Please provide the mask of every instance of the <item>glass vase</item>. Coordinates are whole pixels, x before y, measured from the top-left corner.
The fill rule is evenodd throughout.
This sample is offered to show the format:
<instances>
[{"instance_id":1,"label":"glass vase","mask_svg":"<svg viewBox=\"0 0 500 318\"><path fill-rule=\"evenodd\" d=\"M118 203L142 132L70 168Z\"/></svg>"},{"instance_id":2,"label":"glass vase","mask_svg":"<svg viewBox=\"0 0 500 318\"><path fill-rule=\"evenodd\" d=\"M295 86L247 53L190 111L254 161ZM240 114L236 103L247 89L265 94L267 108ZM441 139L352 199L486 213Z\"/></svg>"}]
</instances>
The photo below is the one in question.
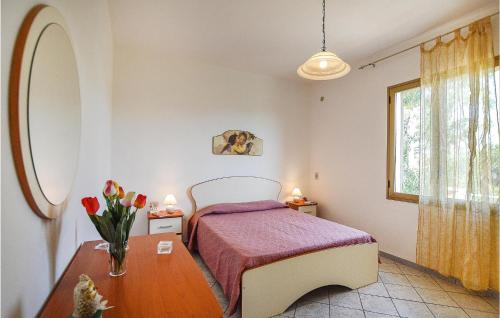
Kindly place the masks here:
<instances>
[{"instance_id":1,"label":"glass vase","mask_svg":"<svg viewBox=\"0 0 500 318\"><path fill-rule=\"evenodd\" d=\"M121 244L109 243L109 254L110 258L109 262L110 266L110 270L109 275L113 277L124 275L126 272L126 259L127 243Z\"/></svg>"}]
</instances>

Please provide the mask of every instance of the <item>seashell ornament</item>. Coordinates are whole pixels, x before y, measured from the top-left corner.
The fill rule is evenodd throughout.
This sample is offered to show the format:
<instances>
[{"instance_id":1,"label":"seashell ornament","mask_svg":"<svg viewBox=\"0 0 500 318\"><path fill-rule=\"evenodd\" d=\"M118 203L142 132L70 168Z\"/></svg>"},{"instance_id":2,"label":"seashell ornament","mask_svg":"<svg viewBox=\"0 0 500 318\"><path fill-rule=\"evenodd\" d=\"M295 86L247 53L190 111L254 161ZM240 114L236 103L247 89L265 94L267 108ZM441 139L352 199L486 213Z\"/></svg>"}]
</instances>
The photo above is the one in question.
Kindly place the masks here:
<instances>
[{"instance_id":1,"label":"seashell ornament","mask_svg":"<svg viewBox=\"0 0 500 318\"><path fill-rule=\"evenodd\" d=\"M101 317L102 311L112 307L106 307L107 300L103 300L103 296L98 293L94 284L90 277L85 274L81 274L79 277L79 281L74 289L74 309L72 317L77 318L94 318Z\"/></svg>"}]
</instances>

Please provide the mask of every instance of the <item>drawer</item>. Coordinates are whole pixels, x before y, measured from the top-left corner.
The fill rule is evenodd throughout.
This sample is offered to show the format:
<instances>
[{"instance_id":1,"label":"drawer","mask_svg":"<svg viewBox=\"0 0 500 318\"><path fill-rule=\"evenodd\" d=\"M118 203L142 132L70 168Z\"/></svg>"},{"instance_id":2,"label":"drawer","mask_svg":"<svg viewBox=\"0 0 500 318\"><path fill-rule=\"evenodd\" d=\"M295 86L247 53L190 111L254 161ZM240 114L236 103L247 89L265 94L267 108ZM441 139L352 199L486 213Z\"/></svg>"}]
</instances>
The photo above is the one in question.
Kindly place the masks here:
<instances>
[{"instance_id":1,"label":"drawer","mask_svg":"<svg viewBox=\"0 0 500 318\"><path fill-rule=\"evenodd\" d=\"M149 227L149 233L152 234L172 232L175 233L182 233L182 218L180 217L176 217L174 218L166 218L150 220Z\"/></svg>"},{"instance_id":2,"label":"drawer","mask_svg":"<svg viewBox=\"0 0 500 318\"><path fill-rule=\"evenodd\" d=\"M315 205L311 205L309 206L300 206L298 210L300 212L310 214L314 216L316 216L316 207Z\"/></svg>"}]
</instances>

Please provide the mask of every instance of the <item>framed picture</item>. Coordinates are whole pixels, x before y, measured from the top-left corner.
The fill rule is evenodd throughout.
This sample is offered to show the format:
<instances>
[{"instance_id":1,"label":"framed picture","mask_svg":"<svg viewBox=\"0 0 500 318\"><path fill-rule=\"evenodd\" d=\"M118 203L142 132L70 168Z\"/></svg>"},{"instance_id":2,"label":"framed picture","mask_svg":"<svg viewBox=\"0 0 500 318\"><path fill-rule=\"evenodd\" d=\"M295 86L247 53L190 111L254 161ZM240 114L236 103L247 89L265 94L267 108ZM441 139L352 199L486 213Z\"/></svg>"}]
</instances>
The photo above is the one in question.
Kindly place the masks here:
<instances>
[{"instance_id":1,"label":"framed picture","mask_svg":"<svg viewBox=\"0 0 500 318\"><path fill-rule=\"evenodd\" d=\"M238 155L261 156L263 153L263 140L257 137L251 132L240 130L228 130L223 133L212 138L212 152L216 155Z\"/></svg>"}]
</instances>

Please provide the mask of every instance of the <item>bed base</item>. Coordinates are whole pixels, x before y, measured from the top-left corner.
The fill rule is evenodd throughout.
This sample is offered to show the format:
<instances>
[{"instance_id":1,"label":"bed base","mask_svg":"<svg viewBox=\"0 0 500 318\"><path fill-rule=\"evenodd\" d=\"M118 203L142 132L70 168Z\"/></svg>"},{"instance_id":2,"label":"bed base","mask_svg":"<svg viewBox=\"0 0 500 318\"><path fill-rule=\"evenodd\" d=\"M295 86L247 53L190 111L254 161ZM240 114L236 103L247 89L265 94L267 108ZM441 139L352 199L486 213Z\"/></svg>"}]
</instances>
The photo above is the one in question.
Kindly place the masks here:
<instances>
[{"instance_id":1,"label":"bed base","mask_svg":"<svg viewBox=\"0 0 500 318\"><path fill-rule=\"evenodd\" d=\"M295 301L308 292L320 287L328 285L340 285L355 289L377 282L378 272L378 243L368 243L327 249L282 260L246 271L242 275L242 318L261 318L270 317L282 313Z\"/></svg>"}]
</instances>

